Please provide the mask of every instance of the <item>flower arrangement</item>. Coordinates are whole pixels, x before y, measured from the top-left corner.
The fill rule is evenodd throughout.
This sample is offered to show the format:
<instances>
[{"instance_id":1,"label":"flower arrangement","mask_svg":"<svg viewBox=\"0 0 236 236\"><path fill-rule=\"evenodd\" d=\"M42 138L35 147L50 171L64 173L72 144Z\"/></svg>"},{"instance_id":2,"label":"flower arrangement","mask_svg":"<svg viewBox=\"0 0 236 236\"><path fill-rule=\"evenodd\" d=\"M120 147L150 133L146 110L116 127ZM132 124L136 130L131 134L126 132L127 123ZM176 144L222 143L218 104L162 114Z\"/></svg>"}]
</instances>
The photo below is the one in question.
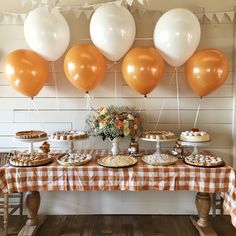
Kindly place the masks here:
<instances>
[{"instance_id":1,"label":"flower arrangement","mask_svg":"<svg viewBox=\"0 0 236 236\"><path fill-rule=\"evenodd\" d=\"M95 114L88 117L86 121L88 127L87 129L88 133L94 136L101 136L104 141L107 137L111 140L117 137L131 136L131 138L139 137L142 132L142 125L140 115L129 108L124 106L120 106L120 107L112 105L108 107L101 106Z\"/></svg>"}]
</instances>

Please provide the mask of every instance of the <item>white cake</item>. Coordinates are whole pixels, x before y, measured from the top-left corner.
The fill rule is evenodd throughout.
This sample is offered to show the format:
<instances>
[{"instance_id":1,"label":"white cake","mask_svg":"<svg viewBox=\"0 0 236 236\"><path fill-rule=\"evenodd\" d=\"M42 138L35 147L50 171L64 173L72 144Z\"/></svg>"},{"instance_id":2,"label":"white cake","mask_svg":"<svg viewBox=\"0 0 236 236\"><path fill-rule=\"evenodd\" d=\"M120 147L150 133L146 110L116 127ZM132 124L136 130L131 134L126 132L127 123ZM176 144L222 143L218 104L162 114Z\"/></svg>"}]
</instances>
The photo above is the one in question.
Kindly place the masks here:
<instances>
[{"instance_id":1,"label":"white cake","mask_svg":"<svg viewBox=\"0 0 236 236\"><path fill-rule=\"evenodd\" d=\"M180 136L180 140L182 141L191 142L205 142L210 140L210 136L207 132L203 131L199 131L198 129L192 129L191 131L187 131L181 132Z\"/></svg>"}]
</instances>

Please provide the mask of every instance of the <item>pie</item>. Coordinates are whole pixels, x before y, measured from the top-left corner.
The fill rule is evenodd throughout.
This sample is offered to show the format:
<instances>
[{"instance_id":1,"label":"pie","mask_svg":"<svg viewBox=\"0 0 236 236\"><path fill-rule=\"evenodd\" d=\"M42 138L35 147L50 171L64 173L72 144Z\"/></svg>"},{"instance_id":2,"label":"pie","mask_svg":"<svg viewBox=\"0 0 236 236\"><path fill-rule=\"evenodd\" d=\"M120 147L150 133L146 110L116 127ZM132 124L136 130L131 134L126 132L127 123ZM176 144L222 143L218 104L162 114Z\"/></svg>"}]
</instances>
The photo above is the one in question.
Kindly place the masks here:
<instances>
[{"instance_id":1,"label":"pie","mask_svg":"<svg viewBox=\"0 0 236 236\"><path fill-rule=\"evenodd\" d=\"M20 153L18 154L14 154L10 156L9 163L14 166L20 166L24 167L31 166L37 166L46 164L50 163L53 159L52 156L44 153L32 153L34 154L26 153Z\"/></svg>"},{"instance_id":2,"label":"pie","mask_svg":"<svg viewBox=\"0 0 236 236\"><path fill-rule=\"evenodd\" d=\"M166 166L175 164L178 160L178 158L174 156L165 154L155 154L155 153L151 155L146 155L142 157L142 159L146 164L162 166Z\"/></svg>"},{"instance_id":3,"label":"pie","mask_svg":"<svg viewBox=\"0 0 236 236\"><path fill-rule=\"evenodd\" d=\"M153 140L164 140L173 139L177 139L176 135L173 133L169 131L159 130L155 130L157 131L144 131L142 135L142 138Z\"/></svg>"},{"instance_id":4,"label":"pie","mask_svg":"<svg viewBox=\"0 0 236 236\"><path fill-rule=\"evenodd\" d=\"M15 138L20 139L35 139L47 137L47 133L43 131L33 130L29 130L27 131L22 131L16 132L15 137Z\"/></svg>"},{"instance_id":5,"label":"pie","mask_svg":"<svg viewBox=\"0 0 236 236\"><path fill-rule=\"evenodd\" d=\"M54 132L51 136L50 138L56 140L78 140L83 139L88 137L88 134L86 132L82 131L57 131L59 132Z\"/></svg>"},{"instance_id":6,"label":"pie","mask_svg":"<svg viewBox=\"0 0 236 236\"><path fill-rule=\"evenodd\" d=\"M70 153L72 154L67 154L58 158L57 157L57 162L61 165L69 166L78 165L82 165L87 163L92 159L92 155L91 154L81 153Z\"/></svg>"},{"instance_id":7,"label":"pie","mask_svg":"<svg viewBox=\"0 0 236 236\"><path fill-rule=\"evenodd\" d=\"M207 132L203 131L199 131L199 129L195 128L194 127L191 131L187 131L181 132L180 136L180 140L182 141L191 142L205 142L210 140L210 136Z\"/></svg>"},{"instance_id":8,"label":"pie","mask_svg":"<svg viewBox=\"0 0 236 236\"><path fill-rule=\"evenodd\" d=\"M223 160L219 157L217 157L206 155L201 154L197 154L195 155L191 155L187 157L184 158L185 163L190 165L197 166L208 167L212 167L223 166L225 164Z\"/></svg>"},{"instance_id":9,"label":"pie","mask_svg":"<svg viewBox=\"0 0 236 236\"><path fill-rule=\"evenodd\" d=\"M137 159L131 156L125 155L110 155L101 158L97 160L97 163L102 166L109 167L126 167L134 165L137 163Z\"/></svg>"}]
</instances>

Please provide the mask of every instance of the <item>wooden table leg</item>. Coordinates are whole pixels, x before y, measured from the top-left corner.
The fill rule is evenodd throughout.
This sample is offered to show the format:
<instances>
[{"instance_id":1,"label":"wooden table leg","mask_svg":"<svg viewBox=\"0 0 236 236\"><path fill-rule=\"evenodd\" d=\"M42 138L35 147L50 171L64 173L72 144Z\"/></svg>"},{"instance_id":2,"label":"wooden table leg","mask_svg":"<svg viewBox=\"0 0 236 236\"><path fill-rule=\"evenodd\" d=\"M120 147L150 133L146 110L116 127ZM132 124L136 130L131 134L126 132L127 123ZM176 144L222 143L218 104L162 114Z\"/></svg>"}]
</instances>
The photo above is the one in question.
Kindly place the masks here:
<instances>
[{"instance_id":1,"label":"wooden table leg","mask_svg":"<svg viewBox=\"0 0 236 236\"><path fill-rule=\"evenodd\" d=\"M195 201L199 217L199 219L197 220L192 217L190 218L192 222L198 231L201 236L217 236L217 235L213 228L212 229L208 216L209 218L209 213L211 206L211 201L210 194L208 193L199 192L196 194L196 198Z\"/></svg>"},{"instance_id":2,"label":"wooden table leg","mask_svg":"<svg viewBox=\"0 0 236 236\"><path fill-rule=\"evenodd\" d=\"M26 193L25 200L27 211L28 219L25 226L22 228L18 235L19 236L31 236L36 235L37 230L41 224L45 221L46 217L38 218L37 214L39 209L40 203L40 195L38 191L30 191Z\"/></svg>"}]
</instances>

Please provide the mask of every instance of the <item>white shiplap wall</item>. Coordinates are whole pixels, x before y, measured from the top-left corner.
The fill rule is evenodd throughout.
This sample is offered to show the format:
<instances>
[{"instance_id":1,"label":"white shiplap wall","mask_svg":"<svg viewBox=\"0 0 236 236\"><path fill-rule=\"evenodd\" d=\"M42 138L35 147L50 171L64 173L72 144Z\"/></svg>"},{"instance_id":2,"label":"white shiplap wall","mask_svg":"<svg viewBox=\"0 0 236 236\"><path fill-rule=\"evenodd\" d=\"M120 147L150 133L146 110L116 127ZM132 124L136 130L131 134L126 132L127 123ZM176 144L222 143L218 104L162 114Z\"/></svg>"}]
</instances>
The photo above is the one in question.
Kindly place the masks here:
<instances>
[{"instance_id":1,"label":"white shiplap wall","mask_svg":"<svg viewBox=\"0 0 236 236\"><path fill-rule=\"evenodd\" d=\"M2 77L2 63L0 68L0 150L25 149L26 145L12 141L12 137L16 131L27 129L43 129L49 134L57 130L84 129L86 114L86 103L83 93L72 86L65 77L63 70L63 56L58 62L54 63L54 71L50 73L50 79L34 101L34 105L38 108L38 111L28 111L34 107L30 100L12 89ZM194 193L186 192L152 192L134 193L124 192L114 193L110 192L94 193L90 192L84 193L48 193L42 193L43 203L40 211L44 213L57 214L128 213L158 213L191 214L195 212L194 203ZM233 86L235 67L233 62L234 42L234 23L211 23L201 25L202 34L199 48L213 47L222 50L228 56L231 66L229 78L219 89L203 99L197 127L210 133L212 138L210 149L222 156L229 164L233 164L232 152L233 148L232 132L233 128L233 95ZM169 86L170 75L173 68L166 66L165 77L160 84L148 97L148 116L146 116L145 105L143 97L130 89L123 80L120 68L121 63L116 64L117 76L117 99L114 98L114 92L115 65L111 62L107 62L107 71L104 81L90 93L94 97L92 104L95 109L100 105L107 105L112 104L133 106L140 110L141 106L146 128L154 128L163 100L167 101L158 127L162 129L171 130L179 133L178 127L176 93L176 85L174 80ZM184 73L180 70L179 77L181 120L181 130L192 128L199 99L190 89L184 77ZM10 51L23 48L28 48L24 39L23 25L0 25L0 59L4 58ZM156 12L150 12L141 17L135 14L137 33L134 46L142 46L146 45L153 46L152 37L154 25L159 16ZM83 13L78 20L71 12L65 12L65 16L69 24L71 32L71 42L70 47L80 43L89 42L89 22ZM77 145L78 148L110 148L110 142L103 142L99 139L92 138L88 141L82 142ZM58 111L57 108L55 94L55 81L56 77L58 93ZM50 143L54 149L66 148L58 143ZM141 147L154 148L153 144L140 142ZM123 148L127 148L128 139L122 143Z\"/></svg>"}]
</instances>

